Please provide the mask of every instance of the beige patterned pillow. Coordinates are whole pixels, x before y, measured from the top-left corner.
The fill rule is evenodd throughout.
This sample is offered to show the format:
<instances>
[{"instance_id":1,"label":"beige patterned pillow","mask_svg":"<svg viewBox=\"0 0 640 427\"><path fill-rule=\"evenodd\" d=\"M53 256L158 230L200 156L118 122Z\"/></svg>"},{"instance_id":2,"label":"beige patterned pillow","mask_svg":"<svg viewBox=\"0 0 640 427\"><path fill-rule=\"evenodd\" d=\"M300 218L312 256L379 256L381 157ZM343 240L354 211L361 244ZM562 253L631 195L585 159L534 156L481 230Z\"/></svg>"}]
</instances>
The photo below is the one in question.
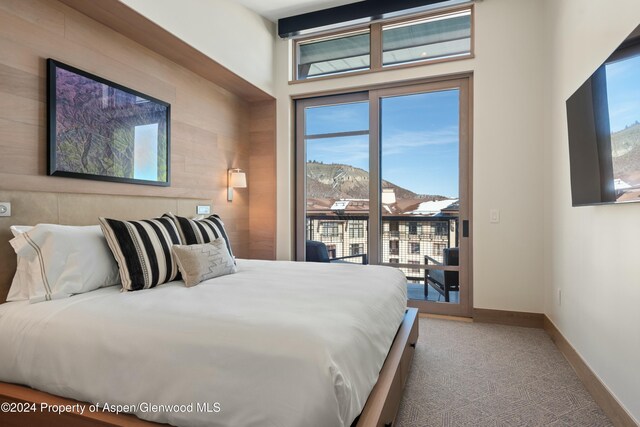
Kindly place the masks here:
<instances>
[{"instance_id":1,"label":"beige patterned pillow","mask_svg":"<svg viewBox=\"0 0 640 427\"><path fill-rule=\"evenodd\" d=\"M191 245L173 245L172 250L186 286L191 287L205 280L220 276L231 274L236 272L236 267L234 262L227 249L226 242L223 238L218 238L208 243Z\"/></svg>"}]
</instances>

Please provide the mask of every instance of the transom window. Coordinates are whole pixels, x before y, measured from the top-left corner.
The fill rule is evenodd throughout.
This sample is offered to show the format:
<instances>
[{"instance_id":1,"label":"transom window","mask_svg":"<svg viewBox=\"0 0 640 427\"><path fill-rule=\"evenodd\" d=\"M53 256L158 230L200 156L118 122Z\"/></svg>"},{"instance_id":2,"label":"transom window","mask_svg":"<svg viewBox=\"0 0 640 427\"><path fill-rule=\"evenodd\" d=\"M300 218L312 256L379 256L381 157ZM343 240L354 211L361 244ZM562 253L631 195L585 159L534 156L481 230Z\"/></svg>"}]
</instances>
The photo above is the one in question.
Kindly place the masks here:
<instances>
[{"instance_id":1,"label":"transom window","mask_svg":"<svg viewBox=\"0 0 640 427\"><path fill-rule=\"evenodd\" d=\"M378 22L367 26L325 35L308 37L294 41L294 71L293 80L298 81L357 72L373 72L405 65L418 65L430 62L438 62L473 57L473 6L415 17Z\"/></svg>"}]
</instances>

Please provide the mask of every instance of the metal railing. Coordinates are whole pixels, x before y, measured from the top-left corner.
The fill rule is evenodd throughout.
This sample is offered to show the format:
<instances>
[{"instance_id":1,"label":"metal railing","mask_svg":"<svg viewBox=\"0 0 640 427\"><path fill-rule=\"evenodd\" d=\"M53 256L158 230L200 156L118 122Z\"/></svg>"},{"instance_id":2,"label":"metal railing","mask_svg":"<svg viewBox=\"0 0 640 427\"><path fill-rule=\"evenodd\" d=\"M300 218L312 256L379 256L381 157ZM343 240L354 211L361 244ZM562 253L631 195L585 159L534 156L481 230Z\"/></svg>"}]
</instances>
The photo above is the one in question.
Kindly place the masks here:
<instances>
[{"instance_id":1,"label":"metal railing","mask_svg":"<svg viewBox=\"0 0 640 427\"><path fill-rule=\"evenodd\" d=\"M452 216L426 216L422 217L414 216L409 217L403 216L385 217L381 221L381 262L385 264L413 264L418 262L414 268L401 267L411 282L422 281L423 274L416 274L416 270L422 270L425 255L442 262L442 252L445 248L458 246L458 217ZM335 215L320 214L316 215L307 215L307 240L314 240L324 242L330 251L337 257L352 255L351 248L356 244L362 248L363 253L368 253L368 232L369 220L367 216L349 215ZM357 227L351 230L351 226Z\"/></svg>"}]
</instances>

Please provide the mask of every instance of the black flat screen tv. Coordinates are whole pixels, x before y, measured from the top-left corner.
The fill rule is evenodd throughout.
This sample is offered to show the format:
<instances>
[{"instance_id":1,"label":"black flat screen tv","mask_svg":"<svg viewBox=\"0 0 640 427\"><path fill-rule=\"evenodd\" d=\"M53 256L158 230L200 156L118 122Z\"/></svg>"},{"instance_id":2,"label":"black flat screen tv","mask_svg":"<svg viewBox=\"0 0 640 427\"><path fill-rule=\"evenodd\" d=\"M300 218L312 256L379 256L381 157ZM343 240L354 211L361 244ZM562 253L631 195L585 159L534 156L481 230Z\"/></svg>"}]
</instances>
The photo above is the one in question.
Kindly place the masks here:
<instances>
[{"instance_id":1,"label":"black flat screen tv","mask_svg":"<svg viewBox=\"0 0 640 427\"><path fill-rule=\"evenodd\" d=\"M635 202L640 202L640 25L566 102L569 140L570 167L572 202L573 206Z\"/></svg>"}]
</instances>

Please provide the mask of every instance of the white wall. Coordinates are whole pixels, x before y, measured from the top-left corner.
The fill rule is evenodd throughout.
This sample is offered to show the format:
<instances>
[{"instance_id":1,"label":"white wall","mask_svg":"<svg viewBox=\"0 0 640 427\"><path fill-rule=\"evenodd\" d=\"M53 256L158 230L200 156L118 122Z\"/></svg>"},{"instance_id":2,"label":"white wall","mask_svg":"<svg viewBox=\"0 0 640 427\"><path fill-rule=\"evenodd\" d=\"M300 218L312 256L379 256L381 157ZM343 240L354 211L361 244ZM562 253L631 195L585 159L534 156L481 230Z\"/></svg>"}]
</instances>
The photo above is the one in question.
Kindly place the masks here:
<instances>
[{"instance_id":1,"label":"white wall","mask_svg":"<svg viewBox=\"0 0 640 427\"><path fill-rule=\"evenodd\" d=\"M548 125L545 154L545 196L546 200L545 229L545 266L546 274L545 312L593 370L634 417L640 419L640 204L571 208L565 101L640 22L640 2L636 0L547 0L547 27L552 55L549 84L549 106L544 120ZM557 297L559 287L563 292L560 306Z\"/></svg>"},{"instance_id":2,"label":"white wall","mask_svg":"<svg viewBox=\"0 0 640 427\"><path fill-rule=\"evenodd\" d=\"M269 94L274 94L274 50L275 25L256 13L240 5L227 0L119 0L222 65Z\"/></svg>"},{"instance_id":3,"label":"white wall","mask_svg":"<svg viewBox=\"0 0 640 427\"><path fill-rule=\"evenodd\" d=\"M541 21L544 12L537 2L528 0L491 0L476 3L476 59L357 76L289 85L287 79L290 67L289 42L279 40L276 44L276 94L278 105L278 158L278 224L277 246L279 259L292 259L293 189L292 165L293 161L292 104L290 96L337 88L343 89L381 82L421 78L457 72L474 71L474 204L474 307L534 312L543 312L543 234L541 165L543 158L543 129L541 125L545 97L540 89L546 80ZM498 208L501 212L501 224L489 224L489 208Z\"/></svg>"}]
</instances>

